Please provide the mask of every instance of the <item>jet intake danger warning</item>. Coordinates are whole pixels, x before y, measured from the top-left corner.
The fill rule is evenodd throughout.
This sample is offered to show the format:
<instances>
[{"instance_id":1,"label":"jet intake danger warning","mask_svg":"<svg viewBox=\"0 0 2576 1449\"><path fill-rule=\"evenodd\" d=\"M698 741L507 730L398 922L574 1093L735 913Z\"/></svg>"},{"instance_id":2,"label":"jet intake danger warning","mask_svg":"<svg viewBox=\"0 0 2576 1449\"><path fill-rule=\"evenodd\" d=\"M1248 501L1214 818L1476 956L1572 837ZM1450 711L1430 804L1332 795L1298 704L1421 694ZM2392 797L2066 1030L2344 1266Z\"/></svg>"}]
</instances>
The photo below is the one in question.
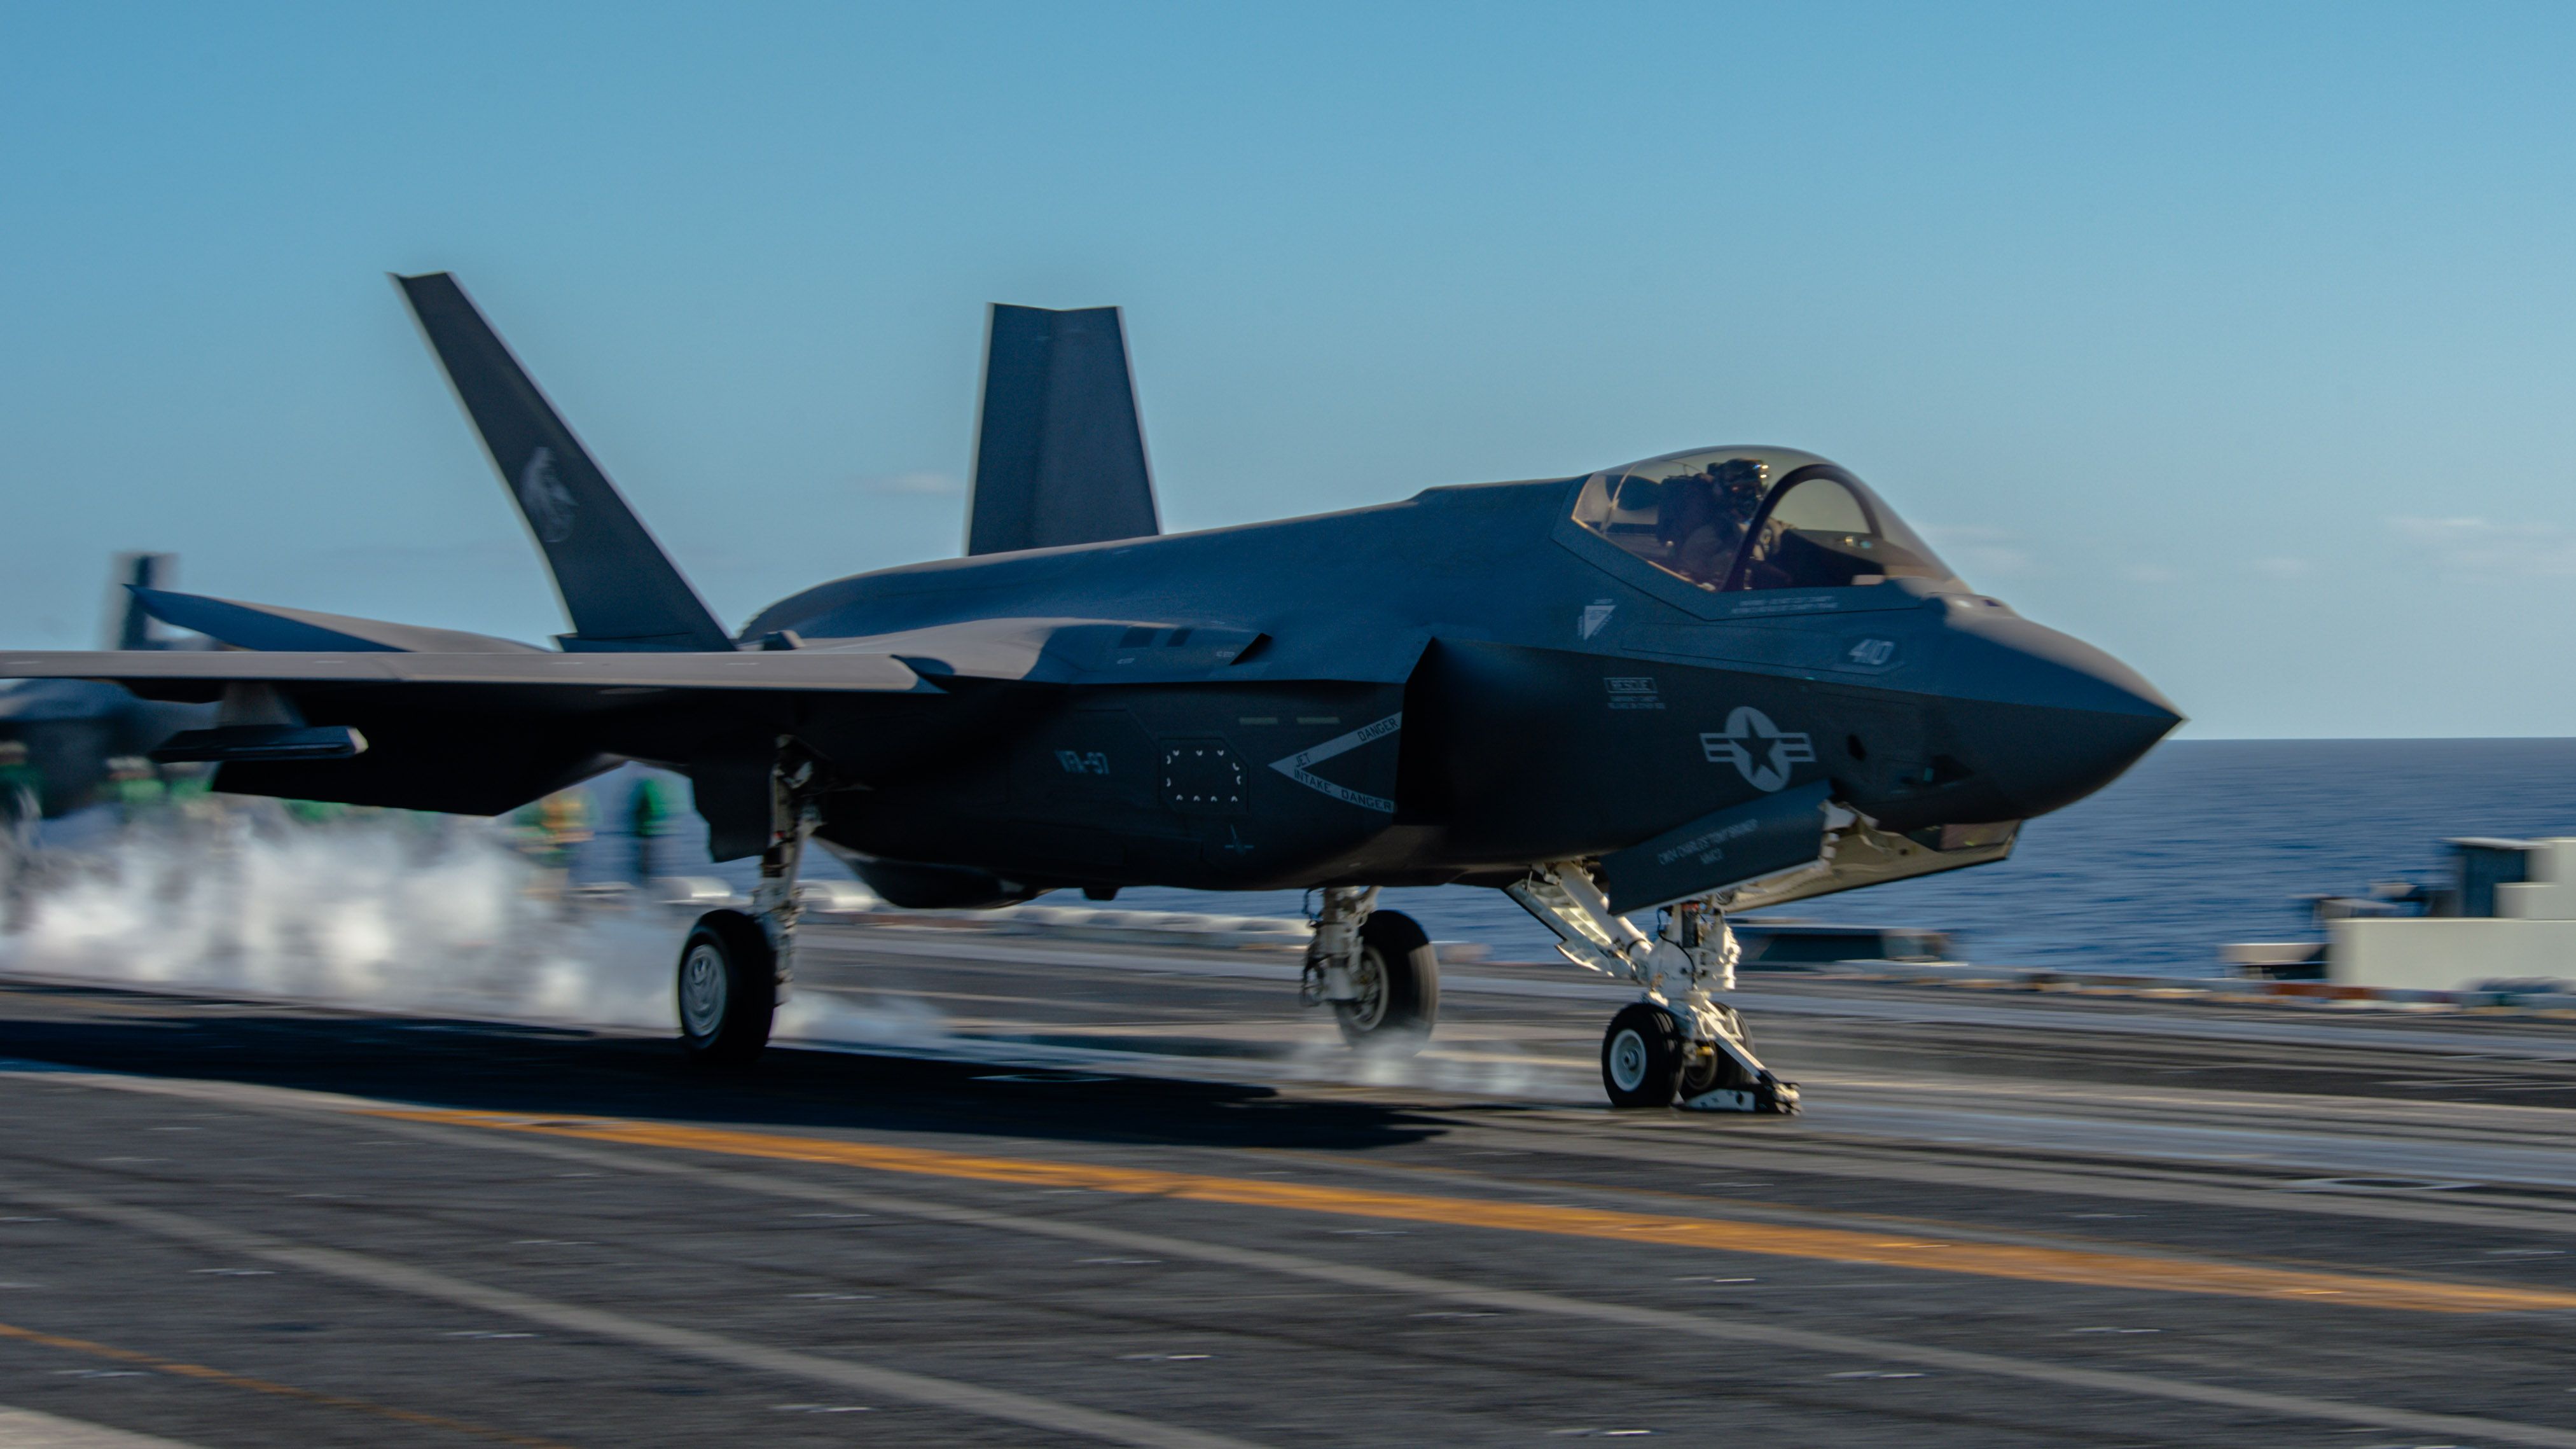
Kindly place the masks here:
<instances>
[{"instance_id":1,"label":"jet intake danger warning","mask_svg":"<svg viewBox=\"0 0 2576 1449\"><path fill-rule=\"evenodd\" d=\"M1392 815L1396 807L1392 800L1351 789L1313 774L1307 766L1348 752L1400 730L1403 717L1400 712L1275 762L1270 767L1300 784L1357 807Z\"/></svg>"}]
</instances>

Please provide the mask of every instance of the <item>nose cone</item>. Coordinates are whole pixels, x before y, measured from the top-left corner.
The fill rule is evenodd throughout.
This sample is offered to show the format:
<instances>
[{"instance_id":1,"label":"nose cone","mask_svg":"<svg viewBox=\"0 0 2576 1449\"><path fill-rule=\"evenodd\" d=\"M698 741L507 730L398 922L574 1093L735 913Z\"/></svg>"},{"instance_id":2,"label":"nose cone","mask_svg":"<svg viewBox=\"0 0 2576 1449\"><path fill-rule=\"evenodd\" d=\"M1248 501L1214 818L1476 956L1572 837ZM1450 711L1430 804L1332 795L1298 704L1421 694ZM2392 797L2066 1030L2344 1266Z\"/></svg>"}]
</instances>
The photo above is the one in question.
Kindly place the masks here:
<instances>
[{"instance_id":1,"label":"nose cone","mask_svg":"<svg viewBox=\"0 0 2576 1449\"><path fill-rule=\"evenodd\" d=\"M1950 607L1949 641L1938 686L1950 727L1970 770L2020 818L2029 818L2072 803L2111 782L2184 719L2168 699L2132 669L2099 649L1980 601L1961 600Z\"/></svg>"}]
</instances>

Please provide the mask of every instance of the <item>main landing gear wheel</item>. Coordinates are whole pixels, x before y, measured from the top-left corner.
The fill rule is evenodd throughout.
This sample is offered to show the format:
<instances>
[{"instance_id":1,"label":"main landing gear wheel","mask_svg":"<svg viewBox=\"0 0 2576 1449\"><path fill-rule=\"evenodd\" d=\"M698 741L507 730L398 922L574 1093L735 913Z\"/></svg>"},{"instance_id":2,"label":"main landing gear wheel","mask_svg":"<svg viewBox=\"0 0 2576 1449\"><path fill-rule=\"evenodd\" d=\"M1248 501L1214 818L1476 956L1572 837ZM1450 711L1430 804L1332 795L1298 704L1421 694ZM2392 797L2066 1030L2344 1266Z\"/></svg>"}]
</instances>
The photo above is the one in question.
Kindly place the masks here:
<instances>
[{"instance_id":1,"label":"main landing gear wheel","mask_svg":"<svg viewBox=\"0 0 2576 1449\"><path fill-rule=\"evenodd\" d=\"M678 962L676 980L677 1007L683 1043L692 1061L712 1066L740 1066L753 1060L767 1043L777 1000L777 961L765 931L755 919L735 910L716 910L702 915L685 941Z\"/></svg>"},{"instance_id":2,"label":"main landing gear wheel","mask_svg":"<svg viewBox=\"0 0 2576 1449\"><path fill-rule=\"evenodd\" d=\"M1373 1054L1408 1057L1419 1052L1427 1042L1438 1012L1437 958L1425 931L1411 918L1395 911L1372 911L1359 928L1359 954L1350 971L1356 999L1332 1002L1338 1026L1347 1044Z\"/></svg>"},{"instance_id":3,"label":"main landing gear wheel","mask_svg":"<svg viewBox=\"0 0 2576 1449\"><path fill-rule=\"evenodd\" d=\"M1618 1109L1668 1107L1675 1101L1684 1071L1686 1043L1679 1023L1672 1013L1651 1003L1637 1002L1622 1009L1611 1021L1602 1047L1602 1078L1612 1105Z\"/></svg>"}]
</instances>

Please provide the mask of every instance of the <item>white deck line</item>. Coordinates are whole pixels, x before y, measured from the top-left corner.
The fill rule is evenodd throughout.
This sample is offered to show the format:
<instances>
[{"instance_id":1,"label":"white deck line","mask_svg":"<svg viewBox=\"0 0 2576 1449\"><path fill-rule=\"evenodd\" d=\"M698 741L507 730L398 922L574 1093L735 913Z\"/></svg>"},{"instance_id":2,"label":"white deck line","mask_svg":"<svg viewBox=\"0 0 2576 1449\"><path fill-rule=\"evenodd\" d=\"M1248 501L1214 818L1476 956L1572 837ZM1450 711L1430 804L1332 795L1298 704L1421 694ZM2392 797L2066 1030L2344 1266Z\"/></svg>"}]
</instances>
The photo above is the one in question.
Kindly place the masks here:
<instances>
[{"instance_id":1,"label":"white deck line","mask_svg":"<svg viewBox=\"0 0 2576 1449\"><path fill-rule=\"evenodd\" d=\"M0 1406L0 1449L197 1449L181 1441L145 1435L26 1409Z\"/></svg>"}]
</instances>

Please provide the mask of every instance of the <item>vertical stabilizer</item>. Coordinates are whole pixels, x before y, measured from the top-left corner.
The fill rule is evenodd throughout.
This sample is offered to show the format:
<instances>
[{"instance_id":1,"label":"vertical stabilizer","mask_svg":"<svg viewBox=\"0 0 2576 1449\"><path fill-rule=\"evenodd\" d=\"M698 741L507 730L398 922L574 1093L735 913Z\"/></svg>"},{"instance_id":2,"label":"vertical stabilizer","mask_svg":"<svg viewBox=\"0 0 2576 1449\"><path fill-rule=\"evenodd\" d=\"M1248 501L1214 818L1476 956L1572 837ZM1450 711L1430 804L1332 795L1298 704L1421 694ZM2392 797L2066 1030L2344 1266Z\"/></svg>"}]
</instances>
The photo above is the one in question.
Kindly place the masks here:
<instances>
[{"instance_id":1,"label":"vertical stabilizer","mask_svg":"<svg viewBox=\"0 0 2576 1449\"><path fill-rule=\"evenodd\" d=\"M134 590L166 588L175 583L176 555L164 553L137 552L116 554L113 561L109 597L102 630L102 649L132 651L165 647L156 635L152 616L146 611Z\"/></svg>"},{"instance_id":2,"label":"vertical stabilizer","mask_svg":"<svg viewBox=\"0 0 2576 1449\"><path fill-rule=\"evenodd\" d=\"M995 304L992 308L966 551L972 555L1155 535L1159 526L1120 314L1116 307L1056 311Z\"/></svg>"},{"instance_id":3,"label":"vertical stabilizer","mask_svg":"<svg viewBox=\"0 0 2576 1449\"><path fill-rule=\"evenodd\" d=\"M731 650L731 640L449 273L395 278L548 563L574 632L560 638L566 650Z\"/></svg>"}]
</instances>

